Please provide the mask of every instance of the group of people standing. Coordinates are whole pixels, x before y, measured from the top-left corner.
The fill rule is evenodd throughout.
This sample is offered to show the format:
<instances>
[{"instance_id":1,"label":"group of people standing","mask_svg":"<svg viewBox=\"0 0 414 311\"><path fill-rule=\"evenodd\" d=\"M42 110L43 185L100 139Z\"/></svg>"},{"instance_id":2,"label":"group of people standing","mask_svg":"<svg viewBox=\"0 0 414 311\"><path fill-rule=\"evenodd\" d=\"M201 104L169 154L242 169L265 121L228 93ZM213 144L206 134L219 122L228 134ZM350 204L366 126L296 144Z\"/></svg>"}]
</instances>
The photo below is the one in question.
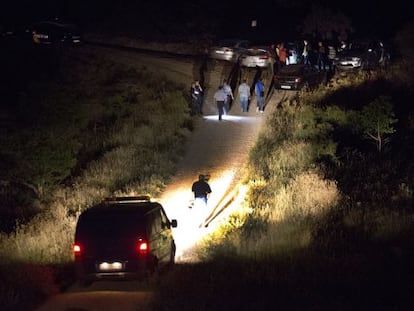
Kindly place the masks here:
<instances>
[{"instance_id":1,"label":"group of people standing","mask_svg":"<svg viewBox=\"0 0 414 311\"><path fill-rule=\"evenodd\" d=\"M333 71L333 63L334 59L336 56L336 48L331 44L325 45L323 41L318 41L317 45L317 49L313 51L314 52L316 57L314 57L317 66L319 71L324 71L329 70L329 72ZM309 56L312 52L312 50L308 50L307 48L306 54L308 55L307 57L308 60L306 64L311 66L314 65L312 62L313 59ZM309 42L305 45L309 46Z\"/></svg>"},{"instance_id":2,"label":"group of people standing","mask_svg":"<svg viewBox=\"0 0 414 311\"><path fill-rule=\"evenodd\" d=\"M313 46L308 39L304 39L301 47L287 49L284 42L271 45L270 50L271 55L274 57L275 61L273 69L276 74L281 67L300 62L308 66L316 66L321 71L327 71L325 70L333 71L333 61L338 51L346 45L344 41L341 41L340 47L335 47L334 44L330 43L325 44L323 40L316 41Z\"/></svg>"},{"instance_id":3,"label":"group of people standing","mask_svg":"<svg viewBox=\"0 0 414 311\"><path fill-rule=\"evenodd\" d=\"M318 41L316 48L312 48L310 43L306 38L303 42L303 47L301 55L303 64L310 66L317 66L319 71L326 71L333 72L334 70L333 66L337 51L340 51L347 48L345 41L341 41L339 47L337 47L332 43L325 44L323 41Z\"/></svg>"}]
</instances>

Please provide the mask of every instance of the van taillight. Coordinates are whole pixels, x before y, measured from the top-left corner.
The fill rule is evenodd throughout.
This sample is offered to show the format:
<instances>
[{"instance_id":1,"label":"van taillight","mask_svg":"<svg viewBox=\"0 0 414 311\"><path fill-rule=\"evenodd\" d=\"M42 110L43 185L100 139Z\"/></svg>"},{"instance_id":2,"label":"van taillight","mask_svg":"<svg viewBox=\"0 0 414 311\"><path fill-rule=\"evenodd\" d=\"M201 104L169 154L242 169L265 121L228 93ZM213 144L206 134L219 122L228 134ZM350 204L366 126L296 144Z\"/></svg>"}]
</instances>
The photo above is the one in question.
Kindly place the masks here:
<instances>
[{"instance_id":1,"label":"van taillight","mask_svg":"<svg viewBox=\"0 0 414 311\"><path fill-rule=\"evenodd\" d=\"M138 242L137 249L139 254L146 254L148 252L149 246L147 242L142 240L139 240Z\"/></svg>"},{"instance_id":2,"label":"van taillight","mask_svg":"<svg viewBox=\"0 0 414 311\"><path fill-rule=\"evenodd\" d=\"M76 255L80 255L82 250L81 246L78 244L73 244L72 249L73 253Z\"/></svg>"}]
</instances>

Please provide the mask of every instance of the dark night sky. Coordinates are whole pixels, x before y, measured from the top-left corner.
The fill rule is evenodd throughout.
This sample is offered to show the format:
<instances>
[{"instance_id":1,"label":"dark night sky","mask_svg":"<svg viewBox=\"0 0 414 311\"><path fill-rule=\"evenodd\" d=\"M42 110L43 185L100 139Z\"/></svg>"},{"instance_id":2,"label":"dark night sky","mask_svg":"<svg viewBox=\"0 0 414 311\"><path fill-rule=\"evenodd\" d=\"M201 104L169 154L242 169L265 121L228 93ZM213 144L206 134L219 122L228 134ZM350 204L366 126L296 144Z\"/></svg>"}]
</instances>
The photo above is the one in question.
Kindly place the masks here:
<instances>
[{"instance_id":1,"label":"dark night sky","mask_svg":"<svg viewBox=\"0 0 414 311\"><path fill-rule=\"evenodd\" d=\"M126 13L131 19L162 19L162 13L166 19L173 20L176 16L176 22L184 22L190 16L194 14L220 20L227 28L239 25L248 25L250 20L257 19L259 24L275 31L287 31L293 27L293 21L299 21L311 8L313 4L318 3L329 8L334 12L338 10L348 16L357 30L368 30L372 33L394 33L406 21L413 18L410 0L381 1L377 0L343 0L339 1L333 0L329 1L325 0L312 1L306 0L262 0L258 2L253 1L249 4L233 0L184 0L180 1L154 0L17 0L9 2L7 9L2 9L0 13L0 24L14 23L18 21L25 22L30 22L53 16L68 16L70 19L84 23L92 23L110 19L123 21Z\"/></svg>"}]
</instances>

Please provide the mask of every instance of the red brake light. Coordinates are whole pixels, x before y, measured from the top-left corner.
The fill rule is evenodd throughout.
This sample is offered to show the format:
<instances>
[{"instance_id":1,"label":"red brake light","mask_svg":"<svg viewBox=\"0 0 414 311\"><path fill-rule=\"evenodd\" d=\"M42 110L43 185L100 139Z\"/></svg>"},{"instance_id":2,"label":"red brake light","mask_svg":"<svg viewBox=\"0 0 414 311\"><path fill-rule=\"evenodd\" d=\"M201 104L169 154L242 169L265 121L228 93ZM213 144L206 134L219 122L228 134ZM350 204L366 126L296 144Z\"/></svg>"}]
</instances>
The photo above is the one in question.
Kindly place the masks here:
<instances>
[{"instance_id":1,"label":"red brake light","mask_svg":"<svg viewBox=\"0 0 414 311\"><path fill-rule=\"evenodd\" d=\"M82 249L80 245L78 244L73 244L72 249L72 250L75 255L79 255L81 253Z\"/></svg>"},{"instance_id":2,"label":"red brake light","mask_svg":"<svg viewBox=\"0 0 414 311\"><path fill-rule=\"evenodd\" d=\"M139 254L146 254L148 252L149 246L147 242L140 239L138 242L137 249Z\"/></svg>"}]
</instances>

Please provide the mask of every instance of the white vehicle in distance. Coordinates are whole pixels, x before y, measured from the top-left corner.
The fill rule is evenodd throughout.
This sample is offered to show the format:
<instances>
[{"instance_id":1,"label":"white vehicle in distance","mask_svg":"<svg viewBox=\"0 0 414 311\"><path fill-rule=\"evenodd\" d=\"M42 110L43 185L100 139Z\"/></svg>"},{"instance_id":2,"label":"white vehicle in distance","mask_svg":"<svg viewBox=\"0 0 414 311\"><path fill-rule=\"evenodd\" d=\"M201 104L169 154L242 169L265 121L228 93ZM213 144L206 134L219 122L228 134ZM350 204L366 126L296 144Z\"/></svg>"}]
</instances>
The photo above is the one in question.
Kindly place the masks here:
<instances>
[{"instance_id":1,"label":"white vehicle in distance","mask_svg":"<svg viewBox=\"0 0 414 311\"><path fill-rule=\"evenodd\" d=\"M252 47L250 48L241 55L240 64L241 66L246 67L256 67L267 68L270 66L274 67L273 66L275 59L272 55L269 50L266 46L262 46L258 47Z\"/></svg>"},{"instance_id":2,"label":"white vehicle in distance","mask_svg":"<svg viewBox=\"0 0 414 311\"><path fill-rule=\"evenodd\" d=\"M249 48L250 44L249 40L237 39L227 39L220 41L216 44L210 47L208 52L209 58L219 60L228 61L236 63L241 55Z\"/></svg>"}]
</instances>

